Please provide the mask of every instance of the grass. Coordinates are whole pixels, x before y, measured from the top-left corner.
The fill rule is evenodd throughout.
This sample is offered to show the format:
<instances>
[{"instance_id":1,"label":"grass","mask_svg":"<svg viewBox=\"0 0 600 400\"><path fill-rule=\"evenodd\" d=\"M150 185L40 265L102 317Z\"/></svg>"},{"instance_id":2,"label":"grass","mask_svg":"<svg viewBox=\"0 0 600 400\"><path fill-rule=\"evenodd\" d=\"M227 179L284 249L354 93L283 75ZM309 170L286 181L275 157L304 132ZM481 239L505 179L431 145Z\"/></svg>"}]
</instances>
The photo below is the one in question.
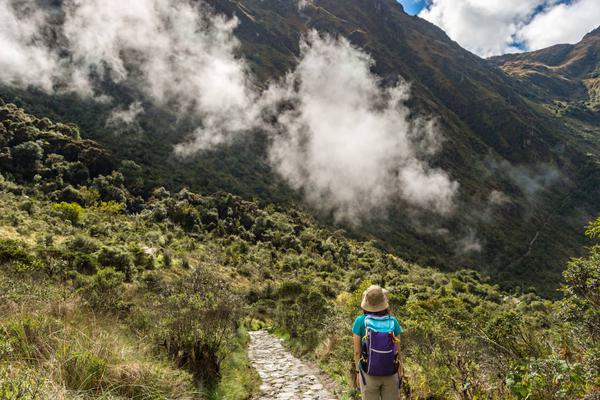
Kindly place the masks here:
<instances>
[{"instance_id":1,"label":"grass","mask_svg":"<svg viewBox=\"0 0 600 400\"><path fill-rule=\"evenodd\" d=\"M208 400L243 400L253 398L258 392L260 384L260 378L257 373L252 367L247 352L247 347L249 340L249 336L245 328L241 327L238 332L238 340L234 349L225 360L223 364L222 375L222 379L216 388L207 393Z\"/></svg>"},{"instance_id":2,"label":"grass","mask_svg":"<svg viewBox=\"0 0 600 400\"><path fill-rule=\"evenodd\" d=\"M35 385L28 377L27 371L34 371L33 376L40 378L34 382L41 387L44 381L47 390L56 387L61 387L68 392L93 398L109 398L115 396L136 399L193 399L199 397L190 375L178 369L169 362L155 355L149 345L131 335L130 331L110 318L87 313L81 310L74 314L66 313L60 316L42 311L20 310L4 314L0 320L0 344L4 343L0 366L6 375L8 371L17 371L17 378L30 386ZM59 310L60 306L54 303L49 310Z\"/></svg>"}]
</instances>

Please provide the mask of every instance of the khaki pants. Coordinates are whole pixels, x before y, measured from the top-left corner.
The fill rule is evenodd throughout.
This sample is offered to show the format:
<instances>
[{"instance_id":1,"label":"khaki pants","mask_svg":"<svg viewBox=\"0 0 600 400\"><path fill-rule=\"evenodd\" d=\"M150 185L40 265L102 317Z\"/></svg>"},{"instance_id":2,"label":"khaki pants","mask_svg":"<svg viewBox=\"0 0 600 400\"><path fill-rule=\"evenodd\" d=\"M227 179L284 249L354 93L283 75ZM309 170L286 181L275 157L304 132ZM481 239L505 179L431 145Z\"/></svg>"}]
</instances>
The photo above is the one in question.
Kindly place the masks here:
<instances>
[{"instance_id":1,"label":"khaki pants","mask_svg":"<svg viewBox=\"0 0 600 400\"><path fill-rule=\"evenodd\" d=\"M361 391L363 400L398 400L399 396L399 379L398 374L390 376L370 376L363 372L362 374L364 377L366 383L365 385L360 375L359 378Z\"/></svg>"}]
</instances>

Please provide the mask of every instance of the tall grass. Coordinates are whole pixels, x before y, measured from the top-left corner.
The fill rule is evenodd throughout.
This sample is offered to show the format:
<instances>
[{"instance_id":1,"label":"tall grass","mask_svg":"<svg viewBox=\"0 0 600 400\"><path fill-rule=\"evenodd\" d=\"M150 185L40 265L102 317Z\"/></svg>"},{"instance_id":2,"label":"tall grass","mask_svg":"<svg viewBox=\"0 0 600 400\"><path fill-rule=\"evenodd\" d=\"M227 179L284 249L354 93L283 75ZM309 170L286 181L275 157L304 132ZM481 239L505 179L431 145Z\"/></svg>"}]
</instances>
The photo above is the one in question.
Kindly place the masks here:
<instances>
[{"instance_id":1,"label":"tall grass","mask_svg":"<svg viewBox=\"0 0 600 400\"><path fill-rule=\"evenodd\" d=\"M258 391L260 379L256 371L252 367L248 358L247 351L247 347L249 340L249 336L245 328L241 326L238 331L235 347L224 361L222 368L222 378L216 388L204 392L208 400L242 400L251 399Z\"/></svg>"}]
</instances>

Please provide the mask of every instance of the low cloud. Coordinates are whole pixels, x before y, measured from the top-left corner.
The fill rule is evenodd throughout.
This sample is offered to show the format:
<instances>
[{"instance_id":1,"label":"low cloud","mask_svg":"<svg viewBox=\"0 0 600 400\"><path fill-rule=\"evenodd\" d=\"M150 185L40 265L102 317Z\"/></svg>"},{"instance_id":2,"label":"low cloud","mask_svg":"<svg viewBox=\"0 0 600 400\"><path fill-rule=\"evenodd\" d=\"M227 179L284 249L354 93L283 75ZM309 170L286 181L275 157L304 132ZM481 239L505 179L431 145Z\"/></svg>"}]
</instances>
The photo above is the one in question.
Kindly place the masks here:
<instances>
[{"instance_id":1,"label":"low cloud","mask_svg":"<svg viewBox=\"0 0 600 400\"><path fill-rule=\"evenodd\" d=\"M439 136L435 130L435 123L411 122L410 111L405 104L410 92L409 85L402 81L391 87L381 87L379 80L370 71L373 61L368 55L351 45L347 40L321 37L313 31L302 45L302 58L295 72L289 75L284 83L271 88L265 97L292 104L291 108L278 112L279 131L273 138L269 154L270 160L277 172L295 188L303 192L308 202L314 206L332 212L338 220L354 221L374 210L386 208L395 199L401 199L413 207L429 209L440 214L450 214L458 185L443 170L430 167L425 159L439 148Z\"/></svg>"},{"instance_id":2,"label":"low cloud","mask_svg":"<svg viewBox=\"0 0 600 400\"><path fill-rule=\"evenodd\" d=\"M29 4L29 7L21 5L16 9L9 0L0 0L0 48L2 52L0 59L0 82L12 86L22 87L33 86L48 92L52 90L56 72L61 70L60 60L43 42L42 28L47 22L47 14Z\"/></svg>"},{"instance_id":3,"label":"low cloud","mask_svg":"<svg viewBox=\"0 0 600 400\"><path fill-rule=\"evenodd\" d=\"M107 119L105 126L118 129L126 128L135 127L137 131L138 126L137 122L138 118L144 111L144 109L141 102L133 102L126 108L118 108L113 110Z\"/></svg>"},{"instance_id":4,"label":"low cloud","mask_svg":"<svg viewBox=\"0 0 600 400\"><path fill-rule=\"evenodd\" d=\"M469 230L467 234L462 238L458 242L458 251L463 254L468 253L478 253L482 251L482 245L480 241L477 237L476 231Z\"/></svg>"},{"instance_id":5,"label":"low cloud","mask_svg":"<svg viewBox=\"0 0 600 400\"><path fill-rule=\"evenodd\" d=\"M301 10L305 8L309 3L309 0L298 0L298 9Z\"/></svg>"},{"instance_id":6,"label":"low cloud","mask_svg":"<svg viewBox=\"0 0 600 400\"><path fill-rule=\"evenodd\" d=\"M575 0L571 1L547 0L432 0L421 12L419 16L441 27L453 39L467 49L483 57L528 50L535 50L555 44L578 42L588 32L600 25L600 10L597 0Z\"/></svg>"},{"instance_id":7,"label":"low cloud","mask_svg":"<svg viewBox=\"0 0 600 400\"><path fill-rule=\"evenodd\" d=\"M512 203L511 197L501 191L495 190L493 190L488 197L488 201L490 205L497 206L502 206L507 205Z\"/></svg>"},{"instance_id":8,"label":"low cloud","mask_svg":"<svg viewBox=\"0 0 600 400\"><path fill-rule=\"evenodd\" d=\"M239 21L213 14L204 3L195 4L182 0L65 0L60 7L41 8L30 1L28 7L16 7L10 0L0 0L0 45L3 51L0 61L0 82L17 87L37 87L48 92L74 92L84 97L105 98L100 82L108 81L134 89L156 105L194 116L202 122L192 148L201 149L229 140L225 133L244 129L248 123L254 98L245 61L234 56L239 44L233 33ZM56 33L58 43L48 43L47 33L52 28ZM117 117L126 115L117 110Z\"/></svg>"},{"instance_id":9,"label":"low cloud","mask_svg":"<svg viewBox=\"0 0 600 400\"><path fill-rule=\"evenodd\" d=\"M555 167L549 164L539 164L533 167L525 166L510 166L504 169L508 175L527 197L531 199L539 192L550 189L555 184L563 180L564 178L560 171Z\"/></svg>"},{"instance_id":10,"label":"low cloud","mask_svg":"<svg viewBox=\"0 0 600 400\"><path fill-rule=\"evenodd\" d=\"M302 44L302 55L296 70L262 93L257 89L244 59L237 57L239 43L233 33L239 21L213 13L205 3L182 0L65 0L54 6L40 7L32 0L25 7L9 0L0 0L0 44L4 52L0 62L0 83L19 87L36 87L51 93L69 92L104 102L113 101L103 90L106 82L130 89L137 98L197 122L197 127L188 140L174 149L179 156L189 156L230 142L237 137L260 129L270 136L269 160L275 171L294 188L301 191L312 206L334 213L338 220L356 222L401 200L409 207L429 210L442 215L450 214L454 207L454 198L459 186L444 170L430 166L430 159L440 148L442 142L434 120L413 118L405 103L410 94L409 85L401 80L396 86L385 87L370 70L374 60L344 39L336 39L311 32ZM143 111L141 103L135 102L127 106L116 105L106 124L110 127L132 125Z\"/></svg>"}]
</instances>

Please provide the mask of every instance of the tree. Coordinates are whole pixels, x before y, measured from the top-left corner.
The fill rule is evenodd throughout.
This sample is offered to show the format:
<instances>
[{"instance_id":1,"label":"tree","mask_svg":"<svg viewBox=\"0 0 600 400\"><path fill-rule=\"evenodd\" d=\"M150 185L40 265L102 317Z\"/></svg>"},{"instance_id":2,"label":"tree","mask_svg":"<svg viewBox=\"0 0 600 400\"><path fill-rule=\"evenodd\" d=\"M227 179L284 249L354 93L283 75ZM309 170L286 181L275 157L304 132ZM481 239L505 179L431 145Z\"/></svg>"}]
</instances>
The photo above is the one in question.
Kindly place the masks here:
<instances>
[{"instance_id":1,"label":"tree","mask_svg":"<svg viewBox=\"0 0 600 400\"><path fill-rule=\"evenodd\" d=\"M143 187L144 182L143 177L143 173L142 169L138 164L133 161L129 160L122 161L118 171L123 175L125 187L130 191L134 193L140 191Z\"/></svg>"},{"instance_id":2,"label":"tree","mask_svg":"<svg viewBox=\"0 0 600 400\"><path fill-rule=\"evenodd\" d=\"M44 153L42 146L36 142L28 141L15 146L11 151L15 170L21 172L26 180L31 180L35 172L35 168L38 161L42 160Z\"/></svg>"}]
</instances>

